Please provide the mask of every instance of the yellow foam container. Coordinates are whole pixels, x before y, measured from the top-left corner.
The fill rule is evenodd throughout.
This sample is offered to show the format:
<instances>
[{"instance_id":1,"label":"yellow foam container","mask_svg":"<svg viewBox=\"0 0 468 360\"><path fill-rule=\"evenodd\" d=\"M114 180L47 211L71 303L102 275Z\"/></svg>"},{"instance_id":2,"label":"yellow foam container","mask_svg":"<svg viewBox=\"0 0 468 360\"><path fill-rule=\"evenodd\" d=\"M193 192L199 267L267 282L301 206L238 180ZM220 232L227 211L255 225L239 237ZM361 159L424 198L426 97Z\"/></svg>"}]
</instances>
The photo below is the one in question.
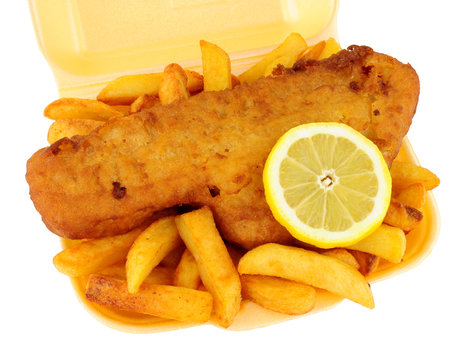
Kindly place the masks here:
<instances>
[{"instance_id":1,"label":"yellow foam container","mask_svg":"<svg viewBox=\"0 0 468 360\"><path fill-rule=\"evenodd\" d=\"M167 63L176 62L187 68L201 71L201 58L199 43L201 39L216 43L230 54L233 72L238 74L260 59L261 55L273 49L292 32L299 32L310 45L333 36L337 40L336 20L338 0L99 0L29 0L30 8L39 44L55 76L60 95L64 97L95 97L108 81L122 75L162 71ZM403 262L397 265L381 260L379 267L369 278L369 282L375 282L404 272L419 264L430 252L438 235L440 223L437 207L433 196L430 192L424 210L424 218L419 226L407 236L407 249ZM87 301L83 295L87 279L77 278L72 280L72 284L82 304L97 319L110 327L128 332L141 333L164 331L187 327L192 325L145 315L115 310ZM230 330L244 330L261 327L296 318L264 309L249 301L243 301L241 310ZM316 307L310 314L325 310L339 303L343 299L319 289ZM419 163L409 141L405 139L397 160ZM70 246L70 241L62 240L62 247Z\"/></svg>"},{"instance_id":2,"label":"yellow foam container","mask_svg":"<svg viewBox=\"0 0 468 360\"><path fill-rule=\"evenodd\" d=\"M61 96L93 97L110 80L125 74L160 72L168 63L176 62L187 68L201 68L199 40L203 39L217 44L230 54L233 72L237 73L242 71L260 55L272 49L292 32L299 32L310 44L336 35L336 17L338 1L333 0L115 0L30 0L30 8L40 47L54 73Z\"/></svg>"}]
</instances>

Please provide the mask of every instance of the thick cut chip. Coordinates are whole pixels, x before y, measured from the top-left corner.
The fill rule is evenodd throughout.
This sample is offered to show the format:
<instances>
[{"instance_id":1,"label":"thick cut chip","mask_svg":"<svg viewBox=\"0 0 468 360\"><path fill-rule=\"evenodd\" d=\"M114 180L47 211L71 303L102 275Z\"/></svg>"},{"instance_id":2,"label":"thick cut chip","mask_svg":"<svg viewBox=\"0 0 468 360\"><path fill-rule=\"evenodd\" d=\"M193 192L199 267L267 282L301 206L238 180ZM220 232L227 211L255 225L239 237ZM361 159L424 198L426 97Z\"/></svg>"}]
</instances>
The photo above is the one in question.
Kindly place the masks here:
<instances>
[{"instance_id":1,"label":"thick cut chip","mask_svg":"<svg viewBox=\"0 0 468 360\"><path fill-rule=\"evenodd\" d=\"M173 280L174 269L162 266L158 266L152 270L150 274L144 279L144 283L150 284L171 285ZM99 270L99 274L108 276L119 279L126 280L126 273L125 264L114 264L100 271Z\"/></svg>"},{"instance_id":2,"label":"thick cut chip","mask_svg":"<svg viewBox=\"0 0 468 360\"><path fill-rule=\"evenodd\" d=\"M233 73L231 76L232 89L233 88L234 88L239 85L240 85L240 81L237 76L236 77Z\"/></svg>"},{"instance_id":3,"label":"thick cut chip","mask_svg":"<svg viewBox=\"0 0 468 360\"><path fill-rule=\"evenodd\" d=\"M153 95L145 94L144 95L140 95L130 106L130 113L136 113L145 109L148 109L152 107L159 102L159 99L157 95Z\"/></svg>"},{"instance_id":4,"label":"thick cut chip","mask_svg":"<svg viewBox=\"0 0 468 360\"><path fill-rule=\"evenodd\" d=\"M354 268L345 263L330 256L322 255L316 252L278 244L271 243L260 246L246 253L240 261L238 267L240 275L246 274L275 276L327 290L334 294L342 296L369 308L374 308L374 301L370 287L366 279Z\"/></svg>"},{"instance_id":5,"label":"thick cut chip","mask_svg":"<svg viewBox=\"0 0 468 360\"><path fill-rule=\"evenodd\" d=\"M406 240L405 233L400 228L394 227L384 224L382 224L375 232L355 244L348 246L347 249L357 250L376 255L394 263L398 263L402 261L406 248Z\"/></svg>"},{"instance_id":6,"label":"thick cut chip","mask_svg":"<svg viewBox=\"0 0 468 360\"><path fill-rule=\"evenodd\" d=\"M175 286L180 286L195 289L197 289L200 283L200 276L197 263L196 263L195 259L188 249L186 249L183 254L177 267L174 274L174 278L173 282Z\"/></svg>"},{"instance_id":7,"label":"thick cut chip","mask_svg":"<svg viewBox=\"0 0 468 360\"><path fill-rule=\"evenodd\" d=\"M413 230L420 222L423 217L423 213L416 209L406 205L394 199L392 199L386 215L383 221L384 223L401 229L406 232Z\"/></svg>"},{"instance_id":8,"label":"thick cut chip","mask_svg":"<svg viewBox=\"0 0 468 360\"><path fill-rule=\"evenodd\" d=\"M273 70L279 63L286 67L291 67L296 61L298 56L307 48L307 44L301 35L295 33L291 33L280 46L264 56L262 60L261 60L252 67L240 75L238 76L241 83L254 81L265 75L265 71L268 69Z\"/></svg>"},{"instance_id":9,"label":"thick cut chip","mask_svg":"<svg viewBox=\"0 0 468 360\"><path fill-rule=\"evenodd\" d=\"M202 56L202 60L204 83L204 91L219 91L232 88L231 62L228 54L222 49L216 45L202 40L200 41L200 45Z\"/></svg>"},{"instance_id":10,"label":"thick cut chip","mask_svg":"<svg viewBox=\"0 0 468 360\"><path fill-rule=\"evenodd\" d=\"M140 234L134 242L130 249L127 256L126 267L128 286L129 293L136 293L139 287L146 277L161 261L165 257L173 250L180 246L182 243L177 230L173 216L169 216L158 220L153 223Z\"/></svg>"},{"instance_id":11,"label":"thick cut chip","mask_svg":"<svg viewBox=\"0 0 468 360\"><path fill-rule=\"evenodd\" d=\"M394 161L391 168L390 173L391 173L393 189L398 192L414 184L418 183L422 183L425 187L426 190L431 190L438 186L440 182L439 178L433 173L429 170L420 166L410 163Z\"/></svg>"},{"instance_id":12,"label":"thick cut chip","mask_svg":"<svg viewBox=\"0 0 468 360\"><path fill-rule=\"evenodd\" d=\"M202 281L204 285L213 296L214 300L214 313L218 323L224 327L229 327L240 308L241 296L241 285L239 275L236 269L224 243L217 229L211 211L207 206L201 209L180 215L176 217L176 224L181 237L196 260Z\"/></svg>"},{"instance_id":13,"label":"thick cut chip","mask_svg":"<svg viewBox=\"0 0 468 360\"><path fill-rule=\"evenodd\" d=\"M175 269L178 265L183 254L186 248L184 243L182 245L173 250L162 260L160 264L167 267Z\"/></svg>"},{"instance_id":14,"label":"thick cut chip","mask_svg":"<svg viewBox=\"0 0 468 360\"><path fill-rule=\"evenodd\" d=\"M415 183L402 190L395 198L398 201L406 205L421 211L424 205L426 196L426 191L425 186L421 183Z\"/></svg>"},{"instance_id":15,"label":"thick cut chip","mask_svg":"<svg viewBox=\"0 0 468 360\"><path fill-rule=\"evenodd\" d=\"M100 275L91 275L88 281L85 294L87 300L106 306L110 306L121 310L135 312L171 319L187 322L203 323L209 320L212 309L213 300L211 295L207 292L187 288L164 285L160 285L142 284L140 291L136 294L132 294L128 292L126 282L122 280Z\"/></svg>"},{"instance_id":16,"label":"thick cut chip","mask_svg":"<svg viewBox=\"0 0 468 360\"><path fill-rule=\"evenodd\" d=\"M378 268L380 261L380 257L379 257L375 255L360 251L354 250L349 250L358 263L359 265L359 271L363 276L367 276Z\"/></svg>"},{"instance_id":17,"label":"thick cut chip","mask_svg":"<svg viewBox=\"0 0 468 360\"><path fill-rule=\"evenodd\" d=\"M50 145L57 141L65 137L71 138L76 135L86 135L96 128L102 125L104 123L98 120L82 119L61 119L53 122L49 129L47 139Z\"/></svg>"},{"instance_id":18,"label":"thick cut chip","mask_svg":"<svg viewBox=\"0 0 468 360\"><path fill-rule=\"evenodd\" d=\"M62 98L53 102L46 107L44 111L44 116L53 120L70 119L87 119L105 121L112 117L124 115L122 113L111 106L96 100L72 98Z\"/></svg>"},{"instance_id":19,"label":"thick cut chip","mask_svg":"<svg viewBox=\"0 0 468 360\"><path fill-rule=\"evenodd\" d=\"M128 105L112 105L112 108L120 112L125 116L130 114L130 106Z\"/></svg>"},{"instance_id":20,"label":"thick cut chip","mask_svg":"<svg viewBox=\"0 0 468 360\"><path fill-rule=\"evenodd\" d=\"M307 47L299 57L299 59L306 61L309 60L318 60L326 45L326 41L324 40L323 40L311 46Z\"/></svg>"},{"instance_id":21,"label":"thick cut chip","mask_svg":"<svg viewBox=\"0 0 468 360\"><path fill-rule=\"evenodd\" d=\"M341 47L338 43L334 38L329 38L326 42L326 43L318 59L321 60L327 58L341 50Z\"/></svg>"},{"instance_id":22,"label":"thick cut chip","mask_svg":"<svg viewBox=\"0 0 468 360\"><path fill-rule=\"evenodd\" d=\"M157 95L159 91L160 85L163 77L163 73L151 73L147 74L126 75L109 82L101 91L97 97L98 100L111 105L130 105L140 96L145 94L152 95ZM187 88L190 93L194 94L203 90L203 77L197 72L189 70L185 70L188 78L187 83Z\"/></svg>"},{"instance_id":23,"label":"thick cut chip","mask_svg":"<svg viewBox=\"0 0 468 360\"><path fill-rule=\"evenodd\" d=\"M160 85L159 94L159 98L162 105L167 105L175 101L182 99L188 99L190 95L187 89L187 76L183 69L180 65L174 63L169 65L164 69L163 78Z\"/></svg>"},{"instance_id":24,"label":"thick cut chip","mask_svg":"<svg viewBox=\"0 0 468 360\"><path fill-rule=\"evenodd\" d=\"M261 306L274 311L292 315L297 315L306 313L312 310L315 304L316 298L316 292L313 287L296 282L274 277L258 275L241 275L242 291L242 296L253 301Z\"/></svg>"},{"instance_id":25,"label":"thick cut chip","mask_svg":"<svg viewBox=\"0 0 468 360\"><path fill-rule=\"evenodd\" d=\"M158 95L160 85L163 76L162 73L151 73L149 74L125 75L111 81L100 91L97 97L98 100L111 105L131 105L140 95Z\"/></svg>"},{"instance_id":26,"label":"thick cut chip","mask_svg":"<svg viewBox=\"0 0 468 360\"><path fill-rule=\"evenodd\" d=\"M91 274L99 271L119 261L124 260L130 248L134 241L143 230L143 228L138 228L130 232L122 235L91 240L82 242L78 245L65 249L53 258L53 263L58 270L66 275L73 277L77 277Z\"/></svg>"},{"instance_id":27,"label":"thick cut chip","mask_svg":"<svg viewBox=\"0 0 468 360\"><path fill-rule=\"evenodd\" d=\"M345 249L341 248L333 248L335 249L330 249L323 252L322 254L325 255L330 256L342 261L356 269L359 270L359 264L358 262L350 252Z\"/></svg>"}]
</instances>

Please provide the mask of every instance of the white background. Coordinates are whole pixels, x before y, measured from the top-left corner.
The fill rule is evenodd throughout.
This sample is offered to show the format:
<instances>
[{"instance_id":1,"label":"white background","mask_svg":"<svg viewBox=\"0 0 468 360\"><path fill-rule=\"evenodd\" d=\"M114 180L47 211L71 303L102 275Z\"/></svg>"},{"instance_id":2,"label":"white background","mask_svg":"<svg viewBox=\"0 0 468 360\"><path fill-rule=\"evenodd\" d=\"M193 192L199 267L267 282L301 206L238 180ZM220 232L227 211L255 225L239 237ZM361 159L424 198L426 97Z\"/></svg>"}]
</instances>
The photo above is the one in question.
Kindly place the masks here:
<instances>
[{"instance_id":1,"label":"white background","mask_svg":"<svg viewBox=\"0 0 468 360\"><path fill-rule=\"evenodd\" d=\"M0 359L38 358L58 359L99 358L179 358L248 359L258 356L264 359L288 358L345 359L379 358L420 359L425 358L468 359L467 339L467 242L467 133L468 79L467 75L466 12L461 8L464 1L356 0L341 0L338 26L342 45L365 44L412 64L419 73L422 88L419 106L409 137L422 164L436 172L443 183L435 192L441 215L442 227L438 241L431 255L418 267L403 275L372 285L377 308L369 310L348 301L343 302L332 310L267 328L244 332L232 332L206 326L162 334L134 335L109 329L92 318L78 302L67 278L54 269L51 259L59 250L59 244L46 230L28 197L28 188L24 178L26 159L37 149L44 146L49 122L40 115L45 105L58 96L52 75L38 48L32 26L28 7L25 1L2 1L0 6L1 62L0 90L1 103L0 234L0 326L1 332Z\"/></svg>"}]
</instances>

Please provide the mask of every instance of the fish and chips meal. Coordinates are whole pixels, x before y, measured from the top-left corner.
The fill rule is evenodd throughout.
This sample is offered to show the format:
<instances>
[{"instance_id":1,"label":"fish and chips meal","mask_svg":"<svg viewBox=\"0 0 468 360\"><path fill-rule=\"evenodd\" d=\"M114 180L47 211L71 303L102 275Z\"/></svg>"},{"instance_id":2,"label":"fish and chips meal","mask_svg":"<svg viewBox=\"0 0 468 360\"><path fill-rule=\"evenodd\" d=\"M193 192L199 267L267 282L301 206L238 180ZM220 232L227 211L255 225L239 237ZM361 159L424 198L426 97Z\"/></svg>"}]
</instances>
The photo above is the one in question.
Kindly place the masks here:
<instances>
[{"instance_id":1,"label":"fish and chips meal","mask_svg":"<svg viewBox=\"0 0 468 360\"><path fill-rule=\"evenodd\" d=\"M43 114L53 121L47 137L50 146L36 152L28 161L26 175L32 200L48 229L66 240L67 247L53 258L54 266L65 275L86 280L85 300L114 309L188 323L212 323L228 329L247 300L272 311L295 316L313 311L319 292L327 292L373 309L374 301L368 278L385 261L396 265L404 259L408 234L422 223L426 193L439 185L439 179L431 171L409 162L395 161L416 109L419 95L419 77L411 66L367 47L354 45L342 50L333 38L309 46L299 34L293 33L279 46L241 74L232 74L230 55L213 43L201 41L202 74L174 63L167 66L162 73L126 75L109 82L94 99L61 98L48 105Z\"/></svg>"}]
</instances>

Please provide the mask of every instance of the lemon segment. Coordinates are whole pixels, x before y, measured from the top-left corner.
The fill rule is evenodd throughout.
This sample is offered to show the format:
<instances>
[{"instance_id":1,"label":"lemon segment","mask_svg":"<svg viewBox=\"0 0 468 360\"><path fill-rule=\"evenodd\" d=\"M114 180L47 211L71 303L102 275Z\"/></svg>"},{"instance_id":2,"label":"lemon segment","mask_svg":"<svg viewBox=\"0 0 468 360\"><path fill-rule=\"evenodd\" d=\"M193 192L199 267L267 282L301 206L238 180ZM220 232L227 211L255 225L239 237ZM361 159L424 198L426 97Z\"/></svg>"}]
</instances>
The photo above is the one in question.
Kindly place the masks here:
<instances>
[{"instance_id":1,"label":"lemon segment","mask_svg":"<svg viewBox=\"0 0 468 360\"><path fill-rule=\"evenodd\" d=\"M297 239L322 248L329 248L350 245L370 234L381 224L389 206L391 195L391 179L389 170L377 146L361 134L347 125L336 123L312 123L299 126L290 130L281 137L272 150L266 162L263 174L266 200L276 220L281 224Z\"/></svg>"}]
</instances>

